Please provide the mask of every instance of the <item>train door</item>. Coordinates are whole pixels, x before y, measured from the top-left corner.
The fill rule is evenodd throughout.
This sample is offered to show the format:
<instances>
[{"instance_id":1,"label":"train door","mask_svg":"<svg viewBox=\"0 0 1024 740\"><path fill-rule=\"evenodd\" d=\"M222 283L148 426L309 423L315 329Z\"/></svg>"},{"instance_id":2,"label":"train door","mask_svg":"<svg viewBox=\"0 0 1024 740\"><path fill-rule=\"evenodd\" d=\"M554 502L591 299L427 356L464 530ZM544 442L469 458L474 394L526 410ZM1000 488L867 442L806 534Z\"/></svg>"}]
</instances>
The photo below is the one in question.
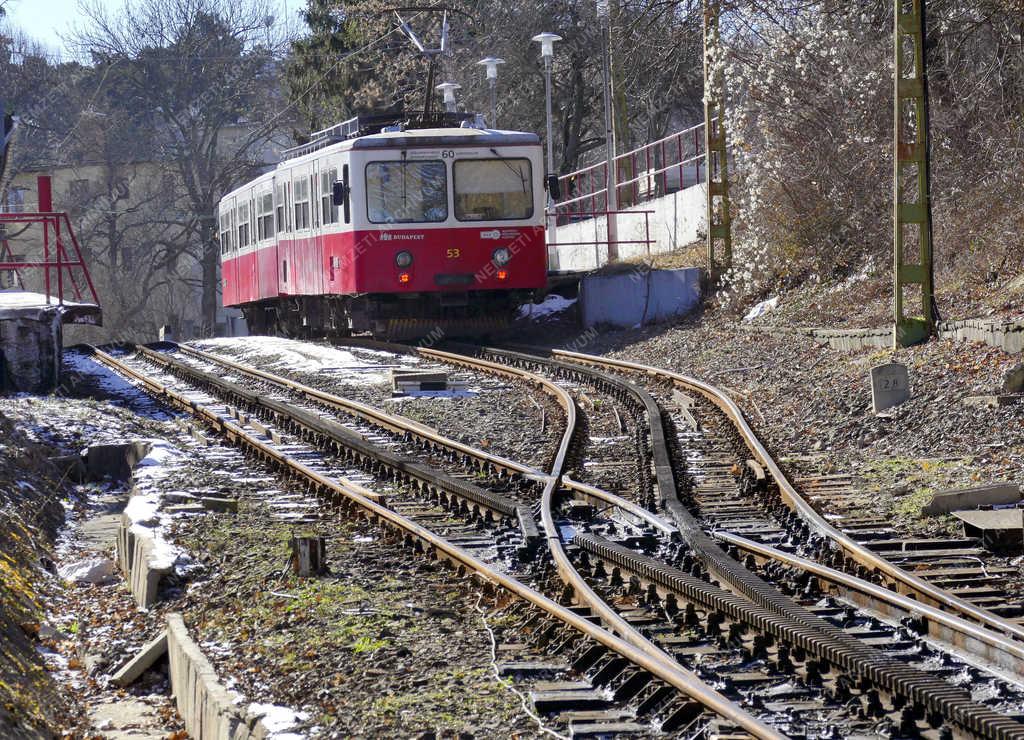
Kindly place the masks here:
<instances>
[{"instance_id":1,"label":"train door","mask_svg":"<svg viewBox=\"0 0 1024 740\"><path fill-rule=\"evenodd\" d=\"M280 248L287 236L287 212L286 191L284 178L279 170L272 181L273 189L274 223L275 237L261 252L259 266L260 298L277 298L281 292L279 281L279 254Z\"/></svg>"},{"instance_id":2,"label":"train door","mask_svg":"<svg viewBox=\"0 0 1024 740\"><path fill-rule=\"evenodd\" d=\"M221 259L222 303L225 306L237 305L239 297L237 277L237 253L233 248L233 228L232 224L233 206L233 199L226 198L221 201L218 211L218 229Z\"/></svg>"},{"instance_id":3,"label":"train door","mask_svg":"<svg viewBox=\"0 0 1024 740\"><path fill-rule=\"evenodd\" d=\"M340 225L339 208L333 204L332 200L334 183L338 180L338 161L336 157L322 160L319 178L320 201L319 205L324 245L321 266L321 272L323 276L324 292L333 294L341 292L341 266L343 262L343 234L339 232Z\"/></svg>"},{"instance_id":4,"label":"train door","mask_svg":"<svg viewBox=\"0 0 1024 740\"><path fill-rule=\"evenodd\" d=\"M273 180L262 183L255 193L255 199L253 204L256 229L256 244L249 274L254 295L254 299L264 297L264 293L260 286L261 278L260 263L276 253L275 231L273 217ZM276 295L276 286L271 291L271 295Z\"/></svg>"},{"instance_id":5,"label":"train door","mask_svg":"<svg viewBox=\"0 0 1024 740\"><path fill-rule=\"evenodd\" d=\"M322 268L324 248L324 229L325 225L320 204L322 185L320 173L323 160L319 158L312 162L309 172L310 192L311 236L309 250L304 254L303 271L305 292L314 295L320 295L324 293L324 272Z\"/></svg>"},{"instance_id":6,"label":"train door","mask_svg":"<svg viewBox=\"0 0 1024 740\"><path fill-rule=\"evenodd\" d=\"M292 255L294 244L297 237L294 204L294 183L292 179L293 172L289 170L284 173L286 178L284 190L286 209L285 207L287 224L286 233L283 239L279 240L278 261L278 272L279 290L281 295L290 295L294 294L293 285L293 275L294 269Z\"/></svg>"}]
</instances>

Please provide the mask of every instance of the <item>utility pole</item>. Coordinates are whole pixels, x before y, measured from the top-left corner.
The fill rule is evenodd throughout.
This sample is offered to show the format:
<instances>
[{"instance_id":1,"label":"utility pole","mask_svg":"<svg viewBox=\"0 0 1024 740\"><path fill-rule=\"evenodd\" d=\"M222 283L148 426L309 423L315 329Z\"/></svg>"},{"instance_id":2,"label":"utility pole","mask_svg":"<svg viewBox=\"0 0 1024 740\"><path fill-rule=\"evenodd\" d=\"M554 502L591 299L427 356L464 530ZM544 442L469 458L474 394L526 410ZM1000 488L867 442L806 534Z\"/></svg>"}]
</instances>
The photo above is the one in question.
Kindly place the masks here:
<instances>
[{"instance_id":1,"label":"utility pole","mask_svg":"<svg viewBox=\"0 0 1024 740\"><path fill-rule=\"evenodd\" d=\"M894 348L905 347L927 340L933 333L937 312L934 300L934 278L932 252L932 226L927 81L924 39L926 29L924 0L896 0L894 43L895 62L894 161Z\"/></svg>"},{"instance_id":2,"label":"utility pole","mask_svg":"<svg viewBox=\"0 0 1024 740\"><path fill-rule=\"evenodd\" d=\"M713 285L717 283L722 273L732 267L732 246L729 186L724 115L725 81L721 56L722 52L720 25L721 6L719 0L704 0L703 17L704 66L705 151L707 199L706 203L708 280Z\"/></svg>"},{"instance_id":3,"label":"utility pole","mask_svg":"<svg viewBox=\"0 0 1024 740\"><path fill-rule=\"evenodd\" d=\"M618 193L616 160L617 144L613 113L613 98L611 60L611 19L607 0L597 0L598 14L602 22L602 72L605 124L606 152L606 225L608 242L607 259L609 263L617 261L619 257L618 250Z\"/></svg>"}]
</instances>

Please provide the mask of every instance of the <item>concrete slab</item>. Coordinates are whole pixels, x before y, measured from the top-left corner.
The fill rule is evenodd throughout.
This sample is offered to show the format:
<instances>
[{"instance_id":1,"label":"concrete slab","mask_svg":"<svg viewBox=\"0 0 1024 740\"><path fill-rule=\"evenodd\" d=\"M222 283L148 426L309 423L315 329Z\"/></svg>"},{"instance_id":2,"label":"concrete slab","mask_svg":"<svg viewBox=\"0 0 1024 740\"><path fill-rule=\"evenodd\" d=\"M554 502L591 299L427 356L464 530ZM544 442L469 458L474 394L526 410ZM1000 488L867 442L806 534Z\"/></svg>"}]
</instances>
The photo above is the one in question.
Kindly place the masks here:
<instances>
[{"instance_id":1,"label":"concrete slab","mask_svg":"<svg viewBox=\"0 0 1024 740\"><path fill-rule=\"evenodd\" d=\"M201 506L210 511L221 513L237 513L238 509L238 500L234 499L214 497L202 497L200 500Z\"/></svg>"},{"instance_id":2,"label":"concrete slab","mask_svg":"<svg viewBox=\"0 0 1024 740\"><path fill-rule=\"evenodd\" d=\"M888 364L873 367L870 372L870 379L872 394L873 411L877 413L904 403L910 398L909 374L906 366L896 363L886 363Z\"/></svg>"},{"instance_id":3,"label":"concrete slab","mask_svg":"<svg viewBox=\"0 0 1024 740\"><path fill-rule=\"evenodd\" d=\"M145 645L140 652L123 666L112 676L111 681L120 687L126 687L142 676L144 672L154 665L167 651L167 631L163 630L156 638Z\"/></svg>"},{"instance_id":4,"label":"concrete slab","mask_svg":"<svg viewBox=\"0 0 1024 740\"><path fill-rule=\"evenodd\" d=\"M131 441L131 442L93 445L87 448L83 455L88 479L93 480L99 480L108 477L118 481L129 481L136 464L148 455L152 448L151 443Z\"/></svg>"},{"instance_id":5,"label":"concrete slab","mask_svg":"<svg viewBox=\"0 0 1024 740\"><path fill-rule=\"evenodd\" d=\"M986 549L1002 554L1015 554L1024 551L1024 509L1002 509L995 510L957 511L952 514L963 522L965 536L980 538Z\"/></svg>"},{"instance_id":6,"label":"concrete slab","mask_svg":"<svg viewBox=\"0 0 1024 740\"><path fill-rule=\"evenodd\" d=\"M933 496L932 501L922 508L922 514L933 515L975 509L981 506L991 506L1015 504L1022 500L1022 495L1020 487L1011 483L997 483L984 486L962 489L938 491Z\"/></svg>"},{"instance_id":7,"label":"concrete slab","mask_svg":"<svg viewBox=\"0 0 1024 740\"><path fill-rule=\"evenodd\" d=\"M628 328L685 316L699 305L702 295L703 271L698 268L675 270L627 269L614 274L595 274L584 277L580 284L580 304L583 323L587 327L603 324Z\"/></svg>"}]
</instances>

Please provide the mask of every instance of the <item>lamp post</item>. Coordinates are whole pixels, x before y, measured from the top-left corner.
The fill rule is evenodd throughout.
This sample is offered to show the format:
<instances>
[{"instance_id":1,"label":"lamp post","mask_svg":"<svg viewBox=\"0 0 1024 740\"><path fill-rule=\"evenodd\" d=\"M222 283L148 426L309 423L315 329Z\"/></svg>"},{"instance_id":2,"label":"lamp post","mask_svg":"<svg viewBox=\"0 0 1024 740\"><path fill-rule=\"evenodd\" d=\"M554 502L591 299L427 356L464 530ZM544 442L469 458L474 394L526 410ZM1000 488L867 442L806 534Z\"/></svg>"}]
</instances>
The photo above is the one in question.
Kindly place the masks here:
<instances>
[{"instance_id":1,"label":"lamp post","mask_svg":"<svg viewBox=\"0 0 1024 740\"><path fill-rule=\"evenodd\" d=\"M496 103L496 88L498 73L498 67L506 62L505 60L497 57L487 57L477 62L477 64L486 66L486 76L490 87L491 109L491 128L496 130L497 126Z\"/></svg>"},{"instance_id":2,"label":"lamp post","mask_svg":"<svg viewBox=\"0 0 1024 740\"><path fill-rule=\"evenodd\" d=\"M561 40L561 37L553 33L547 32L534 36L532 40L541 44L541 55L544 61L545 69L546 111L548 190L548 212L553 218L554 204L550 179L555 174L553 147L552 82L552 63L554 51L554 43ZM549 241L554 235L554 225L550 217L548 221Z\"/></svg>"},{"instance_id":3,"label":"lamp post","mask_svg":"<svg viewBox=\"0 0 1024 740\"><path fill-rule=\"evenodd\" d=\"M443 100L445 104L447 112L456 112L456 102L455 91L461 89L461 85L451 82L445 82L436 86L436 89L441 91L443 95Z\"/></svg>"},{"instance_id":4,"label":"lamp post","mask_svg":"<svg viewBox=\"0 0 1024 740\"><path fill-rule=\"evenodd\" d=\"M618 257L617 221L618 201L617 185L616 140L613 121L612 104L611 51L611 19L607 0L597 0L597 13L602 25L601 35L602 43L602 84L604 103L606 138L606 216L608 240L607 262L617 261Z\"/></svg>"}]
</instances>

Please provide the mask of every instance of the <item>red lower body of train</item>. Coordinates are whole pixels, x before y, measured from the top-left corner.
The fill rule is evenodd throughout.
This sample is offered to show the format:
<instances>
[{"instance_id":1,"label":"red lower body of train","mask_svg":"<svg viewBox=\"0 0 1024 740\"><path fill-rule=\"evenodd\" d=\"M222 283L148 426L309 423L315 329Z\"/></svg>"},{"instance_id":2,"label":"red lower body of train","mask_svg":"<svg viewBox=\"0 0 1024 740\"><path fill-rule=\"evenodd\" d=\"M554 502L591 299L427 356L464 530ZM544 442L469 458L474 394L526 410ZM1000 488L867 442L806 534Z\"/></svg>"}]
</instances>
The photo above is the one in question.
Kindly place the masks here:
<instances>
[{"instance_id":1,"label":"red lower body of train","mask_svg":"<svg viewBox=\"0 0 1024 740\"><path fill-rule=\"evenodd\" d=\"M547 262L543 227L514 225L424 229L398 229L352 231L263 243L225 259L222 264L223 305L242 309L251 333L301 336L367 332L392 339L476 335L506 326L518 305L531 299L535 290L545 287Z\"/></svg>"}]
</instances>

